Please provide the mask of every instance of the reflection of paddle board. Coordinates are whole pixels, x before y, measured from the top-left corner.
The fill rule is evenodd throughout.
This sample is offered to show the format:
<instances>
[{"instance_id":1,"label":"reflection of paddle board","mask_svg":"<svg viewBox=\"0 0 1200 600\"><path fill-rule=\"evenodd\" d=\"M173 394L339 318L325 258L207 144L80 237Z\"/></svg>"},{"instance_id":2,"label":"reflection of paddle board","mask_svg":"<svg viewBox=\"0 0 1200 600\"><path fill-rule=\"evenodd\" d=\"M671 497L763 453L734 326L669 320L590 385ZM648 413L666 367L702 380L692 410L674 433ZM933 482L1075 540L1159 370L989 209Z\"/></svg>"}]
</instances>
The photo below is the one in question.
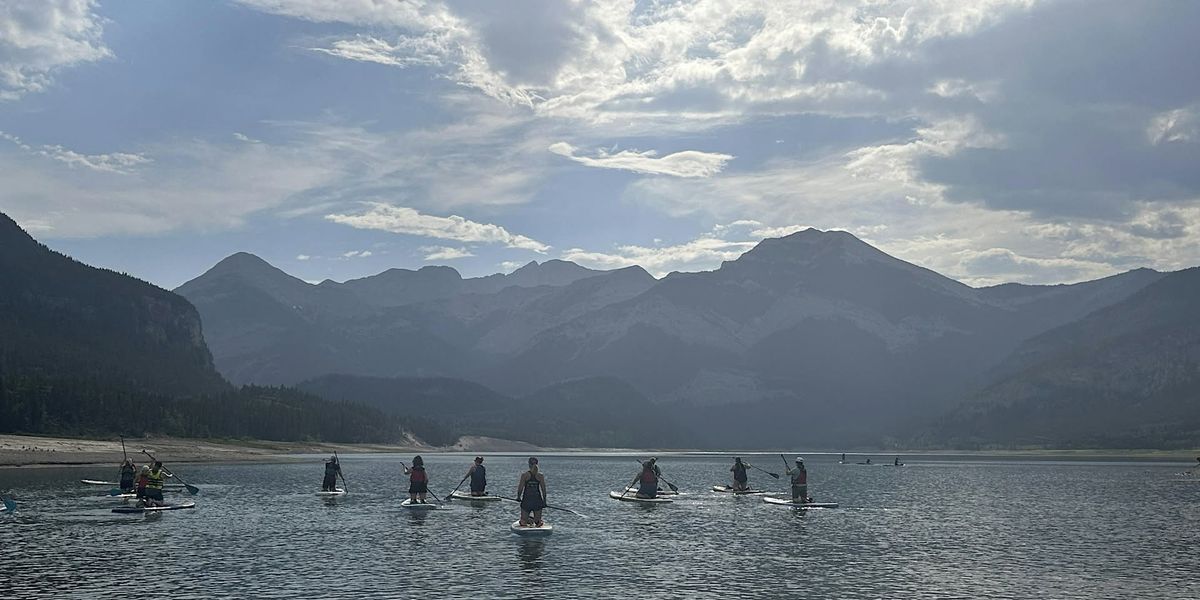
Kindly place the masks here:
<instances>
[{"instance_id":1,"label":"reflection of paddle board","mask_svg":"<svg viewBox=\"0 0 1200 600\"><path fill-rule=\"evenodd\" d=\"M345 490L340 488L335 488L335 491L323 491L315 492L316 496L329 497L335 497L347 494Z\"/></svg>"},{"instance_id":2,"label":"reflection of paddle board","mask_svg":"<svg viewBox=\"0 0 1200 600\"><path fill-rule=\"evenodd\" d=\"M673 491L669 489L659 489L657 492L657 496L673 496L681 494L677 491ZM630 487L626 489L629 493L633 494L637 492L639 488L637 487Z\"/></svg>"},{"instance_id":3,"label":"reflection of paddle board","mask_svg":"<svg viewBox=\"0 0 1200 600\"><path fill-rule=\"evenodd\" d=\"M766 494L765 490L752 489L744 490L735 490L729 486L713 486L711 490L715 492L728 493L739 495L751 495Z\"/></svg>"},{"instance_id":4,"label":"reflection of paddle board","mask_svg":"<svg viewBox=\"0 0 1200 600\"><path fill-rule=\"evenodd\" d=\"M412 510L433 510L438 508L437 505L431 502L412 502L411 499L406 499L401 504L402 507Z\"/></svg>"},{"instance_id":5,"label":"reflection of paddle board","mask_svg":"<svg viewBox=\"0 0 1200 600\"><path fill-rule=\"evenodd\" d=\"M518 535L535 537L540 536L548 536L553 532L553 528L550 523L543 521L543 525L539 527L534 526L526 527L522 527L519 520L513 522L510 528L511 532Z\"/></svg>"},{"instance_id":6,"label":"reflection of paddle board","mask_svg":"<svg viewBox=\"0 0 1200 600\"><path fill-rule=\"evenodd\" d=\"M190 501L181 504L149 507L120 507L111 509L113 513L128 514L137 514L184 509L190 509L195 507L195 503Z\"/></svg>"},{"instance_id":7,"label":"reflection of paddle board","mask_svg":"<svg viewBox=\"0 0 1200 600\"><path fill-rule=\"evenodd\" d=\"M656 504L673 503L673 499L659 497L653 498L641 498L632 493L628 493L622 496L621 492L611 491L609 495L611 498L627 502L632 502L646 504Z\"/></svg>"},{"instance_id":8,"label":"reflection of paddle board","mask_svg":"<svg viewBox=\"0 0 1200 600\"><path fill-rule=\"evenodd\" d=\"M474 502L491 502L504 500L500 497L491 495L473 496L468 492L456 491L449 496L452 498L471 501Z\"/></svg>"},{"instance_id":9,"label":"reflection of paddle board","mask_svg":"<svg viewBox=\"0 0 1200 600\"><path fill-rule=\"evenodd\" d=\"M794 502L789 498L764 497L763 502L774 505L786 506L797 509L809 509L832 508L837 508L839 503L820 503L816 502L808 503L800 503Z\"/></svg>"}]
</instances>

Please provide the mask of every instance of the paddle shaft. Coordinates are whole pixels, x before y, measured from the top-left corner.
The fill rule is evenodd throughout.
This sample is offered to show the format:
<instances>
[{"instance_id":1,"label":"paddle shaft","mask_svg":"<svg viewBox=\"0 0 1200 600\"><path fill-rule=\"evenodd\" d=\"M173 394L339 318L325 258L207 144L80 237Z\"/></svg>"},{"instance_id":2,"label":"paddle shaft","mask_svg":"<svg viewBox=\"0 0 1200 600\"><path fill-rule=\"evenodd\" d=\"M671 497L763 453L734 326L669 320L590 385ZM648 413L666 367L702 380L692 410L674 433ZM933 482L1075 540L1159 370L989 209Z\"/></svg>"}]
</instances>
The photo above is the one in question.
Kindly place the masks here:
<instances>
[{"instance_id":1,"label":"paddle shaft","mask_svg":"<svg viewBox=\"0 0 1200 600\"><path fill-rule=\"evenodd\" d=\"M546 504L545 508L549 508L551 509L558 510L570 513L583 518L589 518L585 515L570 509L565 508L552 505ZM501 499L514 502L520 504L520 500L515 499L502 496L495 496Z\"/></svg>"},{"instance_id":2,"label":"paddle shaft","mask_svg":"<svg viewBox=\"0 0 1200 600\"><path fill-rule=\"evenodd\" d=\"M656 475L674 492L678 492L678 487L674 484L665 479L666 478L656 471ZM643 464L641 460L635 459L639 464Z\"/></svg>"},{"instance_id":3,"label":"paddle shaft","mask_svg":"<svg viewBox=\"0 0 1200 600\"><path fill-rule=\"evenodd\" d=\"M461 486L467 479L471 475L470 471L469 471L456 486L452 492L447 495L448 500L453 500L453 494L458 491Z\"/></svg>"},{"instance_id":4,"label":"paddle shaft","mask_svg":"<svg viewBox=\"0 0 1200 600\"><path fill-rule=\"evenodd\" d=\"M164 466L162 469L172 476L176 477L180 482L184 484L186 490L192 495L199 493L199 488L189 484L180 477ZM142 452L156 462L161 462L147 451L143 448Z\"/></svg>"},{"instance_id":5,"label":"paddle shaft","mask_svg":"<svg viewBox=\"0 0 1200 600\"><path fill-rule=\"evenodd\" d=\"M631 487L637 482L640 477L640 474L634 478L628 485L624 487L620 497L623 499L628 492Z\"/></svg>"},{"instance_id":6,"label":"paddle shaft","mask_svg":"<svg viewBox=\"0 0 1200 600\"><path fill-rule=\"evenodd\" d=\"M778 474L767 471L750 463L744 463L749 465L752 468L759 470L775 479L779 479L780 477Z\"/></svg>"}]
</instances>

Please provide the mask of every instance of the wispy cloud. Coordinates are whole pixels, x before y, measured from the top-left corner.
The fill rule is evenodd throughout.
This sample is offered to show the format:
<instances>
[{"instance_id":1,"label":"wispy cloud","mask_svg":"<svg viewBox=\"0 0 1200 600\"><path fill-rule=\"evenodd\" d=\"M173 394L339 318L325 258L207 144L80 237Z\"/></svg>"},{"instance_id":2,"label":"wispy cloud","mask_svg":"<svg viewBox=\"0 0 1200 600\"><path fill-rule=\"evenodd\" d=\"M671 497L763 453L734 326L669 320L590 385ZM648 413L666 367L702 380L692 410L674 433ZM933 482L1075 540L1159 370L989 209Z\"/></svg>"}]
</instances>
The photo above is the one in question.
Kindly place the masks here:
<instances>
[{"instance_id":1,"label":"wispy cloud","mask_svg":"<svg viewBox=\"0 0 1200 600\"><path fill-rule=\"evenodd\" d=\"M306 261L311 260L312 256L304 254L298 254L295 258L300 261Z\"/></svg>"},{"instance_id":2,"label":"wispy cloud","mask_svg":"<svg viewBox=\"0 0 1200 600\"><path fill-rule=\"evenodd\" d=\"M734 159L732 155L689 150L658 157L656 151L623 150L614 154L601 149L594 157L578 155L576 148L565 142L558 142L549 146L549 151L587 166L602 168L626 170L638 173L690 178L699 177L709 177L720 172L728 161Z\"/></svg>"},{"instance_id":3,"label":"wispy cloud","mask_svg":"<svg viewBox=\"0 0 1200 600\"><path fill-rule=\"evenodd\" d=\"M413 208L401 207L379 202L367 203L367 210L356 214L328 214L325 218L333 222L361 229L377 230L400 234L465 242L502 244L507 247L530 250L541 253L547 252L551 247L526 236L511 233L501 226L475 222L456 215L445 217L423 214Z\"/></svg>"},{"instance_id":4,"label":"wispy cloud","mask_svg":"<svg viewBox=\"0 0 1200 600\"><path fill-rule=\"evenodd\" d=\"M757 241L730 241L707 235L681 244L660 246L621 245L610 251L590 251L579 248L569 249L562 253L562 258L585 266L608 269L639 265L657 277L660 277L672 271L691 271L713 269L723 261L733 260L755 245Z\"/></svg>"},{"instance_id":5,"label":"wispy cloud","mask_svg":"<svg viewBox=\"0 0 1200 600\"><path fill-rule=\"evenodd\" d=\"M61 162L73 167L81 167L95 171L119 174L128 174L137 166L153 162L150 158L140 154L118 152L92 155L82 154L66 148L60 145L47 145L33 146L26 143L16 136L0 131L0 139L7 140L26 152Z\"/></svg>"},{"instance_id":6,"label":"wispy cloud","mask_svg":"<svg viewBox=\"0 0 1200 600\"><path fill-rule=\"evenodd\" d=\"M470 250L464 247L430 246L423 246L418 249L425 254L424 259L426 261L451 260L476 256Z\"/></svg>"},{"instance_id":7,"label":"wispy cloud","mask_svg":"<svg viewBox=\"0 0 1200 600\"><path fill-rule=\"evenodd\" d=\"M371 256L374 254L368 250L362 250L360 251L348 251L341 254L341 257L346 259L353 258L366 258Z\"/></svg>"}]
</instances>

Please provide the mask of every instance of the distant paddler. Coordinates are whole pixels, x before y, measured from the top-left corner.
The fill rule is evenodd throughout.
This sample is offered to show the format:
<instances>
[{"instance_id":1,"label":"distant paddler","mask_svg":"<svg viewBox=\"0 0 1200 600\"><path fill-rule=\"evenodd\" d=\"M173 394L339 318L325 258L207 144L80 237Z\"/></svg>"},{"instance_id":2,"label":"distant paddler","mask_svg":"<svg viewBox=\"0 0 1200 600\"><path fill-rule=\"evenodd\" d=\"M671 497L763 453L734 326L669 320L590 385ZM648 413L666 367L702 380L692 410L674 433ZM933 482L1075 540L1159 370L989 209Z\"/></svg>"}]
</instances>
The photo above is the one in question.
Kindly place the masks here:
<instances>
[{"instance_id":1,"label":"distant paddler","mask_svg":"<svg viewBox=\"0 0 1200 600\"><path fill-rule=\"evenodd\" d=\"M340 463L335 455L326 460L324 466L325 468L322 486L322 492L333 492L337 491L336 485L338 476L341 475Z\"/></svg>"},{"instance_id":2,"label":"distant paddler","mask_svg":"<svg viewBox=\"0 0 1200 600\"><path fill-rule=\"evenodd\" d=\"M137 472L137 468L132 459L126 458L120 468L119 488L121 493L129 493L135 488L135 480Z\"/></svg>"},{"instance_id":3,"label":"distant paddler","mask_svg":"<svg viewBox=\"0 0 1200 600\"><path fill-rule=\"evenodd\" d=\"M165 505L163 497L163 488L165 479L170 476L165 470L162 462L156 460L146 474L146 483L142 499L142 505L146 507L159 506Z\"/></svg>"},{"instance_id":4,"label":"distant paddler","mask_svg":"<svg viewBox=\"0 0 1200 600\"><path fill-rule=\"evenodd\" d=\"M142 465L138 474L135 486L135 492L136 498L139 502L144 500L146 489L148 485L150 468L148 465Z\"/></svg>"},{"instance_id":5,"label":"distant paddler","mask_svg":"<svg viewBox=\"0 0 1200 600\"><path fill-rule=\"evenodd\" d=\"M423 458L419 455L414 457L411 468L407 465L403 466L404 474L408 475L410 481L409 494L411 503L426 503L426 496L428 492L428 477L423 464Z\"/></svg>"},{"instance_id":6,"label":"distant paddler","mask_svg":"<svg viewBox=\"0 0 1200 600\"><path fill-rule=\"evenodd\" d=\"M484 460L482 456L476 456L472 465L465 476L470 478L470 496L487 496L486 488L487 484L486 473L486 469L483 464Z\"/></svg>"},{"instance_id":7,"label":"distant paddler","mask_svg":"<svg viewBox=\"0 0 1200 600\"><path fill-rule=\"evenodd\" d=\"M528 470L521 475L517 489L517 499L520 504L521 512L519 527L542 527L544 523L542 517L543 510L546 506L547 494L547 488L544 475L539 472L538 459L532 456L528 460Z\"/></svg>"},{"instance_id":8,"label":"distant paddler","mask_svg":"<svg viewBox=\"0 0 1200 600\"><path fill-rule=\"evenodd\" d=\"M806 503L811 502L811 498L807 495L807 473L805 464L802 457L795 457L795 467L786 467L786 460L785 463L786 473L791 479L791 483L792 501L798 503Z\"/></svg>"},{"instance_id":9,"label":"distant paddler","mask_svg":"<svg viewBox=\"0 0 1200 600\"><path fill-rule=\"evenodd\" d=\"M735 457L735 461L730 470L733 475L733 482L732 489L736 491L744 491L750 489L748 478L748 470L750 464L742 461L741 457Z\"/></svg>"},{"instance_id":10,"label":"distant paddler","mask_svg":"<svg viewBox=\"0 0 1200 600\"><path fill-rule=\"evenodd\" d=\"M639 486L635 497L642 498L656 498L658 494L659 480L661 475L661 471L656 465L656 459L652 458L643 463L641 472L635 479Z\"/></svg>"}]
</instances>

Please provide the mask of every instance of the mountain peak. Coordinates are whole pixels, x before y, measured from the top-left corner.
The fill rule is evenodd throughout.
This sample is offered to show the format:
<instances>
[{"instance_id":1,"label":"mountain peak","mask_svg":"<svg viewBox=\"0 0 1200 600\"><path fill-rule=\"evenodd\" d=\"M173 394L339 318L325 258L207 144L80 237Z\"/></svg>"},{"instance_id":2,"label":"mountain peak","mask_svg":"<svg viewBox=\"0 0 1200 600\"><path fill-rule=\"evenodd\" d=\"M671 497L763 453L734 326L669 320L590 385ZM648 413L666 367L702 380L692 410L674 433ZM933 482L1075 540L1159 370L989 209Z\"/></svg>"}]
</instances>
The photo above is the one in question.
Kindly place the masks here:
<instances>
[{"instance_id":1,"label":"mountain peak","mask_svg":"<svg viewBox=\"0 0 1200 600\"><path fill-rule=\"evenodd\" d=\"M838 257L845 262L863 262L869 260L894 259L848 232L840 230L821 231L813 227L778 238L767 238L733 262L761 262L806 264Z\"/></svg>"},{"instance_id":2,"label":"mountain peak","mask_svg":"<svg viewBox=\"0 0 1200 600\"><path fill-rule=\"evenodd\" d=\"M211 273L223 273L227 272L248 273L261 272L265 270L277 270L274 266L256 255L246 252L238 252L228 256L217 263L208 271Z\"/></svg>"}]
</instances>

